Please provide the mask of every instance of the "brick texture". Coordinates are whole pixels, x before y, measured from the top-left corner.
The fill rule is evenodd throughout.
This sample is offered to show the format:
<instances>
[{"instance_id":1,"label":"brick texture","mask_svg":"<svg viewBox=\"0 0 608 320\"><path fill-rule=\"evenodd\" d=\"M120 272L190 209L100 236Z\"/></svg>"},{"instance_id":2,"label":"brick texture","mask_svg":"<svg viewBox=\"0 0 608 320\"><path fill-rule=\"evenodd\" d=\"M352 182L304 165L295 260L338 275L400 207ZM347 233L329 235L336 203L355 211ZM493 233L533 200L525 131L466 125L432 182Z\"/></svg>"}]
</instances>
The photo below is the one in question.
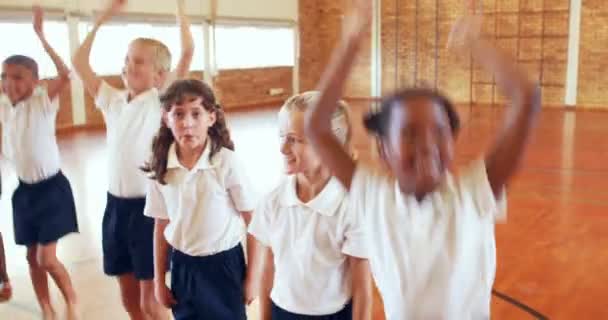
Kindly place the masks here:
<instances>
[{"instance_id":1,"label":"brick texture","mask_svg":"<svg viewBox=\"0 0 608 320\"><path fill-rule=\"evenodd\" d=\"M327 66L335 46L339 44L342 30L343 17L349 12L352 1L342 0L299 0L299 25L300 47L299 63L300 67L299 77L300 83L300 91L313 90L317 85L322 73ZM369 97L371 90L370 74L371 44L371 31L363 45L351 77L345 88L345 96L354 97Z\"/></svg>"},{"instance_id":2,"label":"brick texture","mask_svg":"<svg viewBox=\"0 0 608 320\"><path fill-rule=\"evenodd\" d=\"M604 74L608 68L608 8L605 1L599 0L582 0L580 40L581 43L579 59L578 100L579 105L591 107L601 107L606 108L608 105L608 80Z\"/></svg>"},{"instance_id":3,"label":"brick texture","mask_svg":"<svg viewBox=\"0 0 608 320\"><path fill-rule=\"evenodd\" d=\"M471 63L470 58L457 56L447 51L446 44L453 22L463 13L462 0L415 1L395 0L381 0L381 71L382 93L386 94L407 86L436 86L457 103L467 103L471 101L481 104L504 103L504 99L497 91L493 77ZM568 38L568 0L549 1L545 0L485 0L483 36L493 41L501 48L518 60L519 64L529 72L531 77L542 83L544 105L559 106L563 105ZM351 1L339 0L299 0L300 42L300 90L313 89L330 58L332 47L339 42L342 16L348 11ZM369 42L345 91L347 96L370 96L370 57ZM603 21L600 15L595 16L597 29ZM587 7L588 16L595 9ZM596 75L600 68L594 68Z\"/></svg>"}]
</instances>

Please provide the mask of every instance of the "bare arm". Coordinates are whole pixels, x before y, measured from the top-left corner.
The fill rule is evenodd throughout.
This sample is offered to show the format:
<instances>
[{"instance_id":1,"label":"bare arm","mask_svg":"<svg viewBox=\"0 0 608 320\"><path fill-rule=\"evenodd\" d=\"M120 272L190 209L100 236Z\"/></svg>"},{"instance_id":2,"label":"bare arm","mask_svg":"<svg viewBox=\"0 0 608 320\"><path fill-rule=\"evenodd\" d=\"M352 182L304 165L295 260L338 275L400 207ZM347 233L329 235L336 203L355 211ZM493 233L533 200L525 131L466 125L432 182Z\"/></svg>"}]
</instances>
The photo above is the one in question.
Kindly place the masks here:
<instances>
[{"instance_id":1,"label":"bare arm","mask_svg":"<svg viewBox=\"0 0 608 320\"><path fill-rule=\"evenodd\" d=\"M177 79L183 79L187 77L189 73L191 64L193 58L194 52L194 40L190 28L191 24L185 12L185 5L184 0L177 0L177 18L179 25L180 29L181 45L182 46L181 55L176 68L174 71Z\"/></svg>"},{"instance_id":2,"label":"bare arm","mask_svg":"<svg viewBox=\"0 0 608 320\"><path fill-rule=\"evenodd\" d=\"M349 257L349 261L352 269L353 310L353 320L372 320L373 295L372 297L373 291L370 268L368 260L354 257Z\"/></svg>"},{"instance_id":3,"label":"bare arm","mask_svg":"<svg viewBox=\"0 0 608 320\"><path fill-rule=\"evenodd\" d=\"M96 21L94 26L85 39L72 58L72 63L76 72L84 83L85 88L90 96L96 97L101 83L101 81L93 70L90 64L90 56L93 43L100 26L104 23L113 15L117 12L126 4L126 0L113 0L108 7Z\"/></svg>"},{"instance_id":4,"label":"bare arm","mask_svg":"<svg viewBox=\"0 0 608 320\"><path fill-rule=\"evenodd\" d=\"M506 184L516 171L521 162L532 131L536 123L541 106L539 87L529 79L524 70L507 55L486 41L479 38L479 29L481 25L481 17L477 15L470 15L462 18L455 26L452 33L457 33L456 37L460 37L464 44L470 48L474 59L478 63L486 70L494 75L498 86L511 102L511 106L508 110L501 130L492 146L486 155L485 163L489 182L496 198L500 195Z\"/></svg>"},{"instance_id":5,"label":"bare arm","mask_svg":"<svg viewBox=\"0 0 608 320\"><path fill-rule=\"evenodd\" d=\"M273 254L271 249L267 247L260 248L260 259L262 262L261 268L262 272L260 288L259 295L259 300L260 320L271 320L271 316L272 304L270 296L272 290L274 277L274 261Z\"/></svg>"},{"instance_id":6,"label":"bare arm","mask_svg":"<svg viewBox=\"0 0 608 320\"><path fill-rule=\"evenodd\" d=\"M489 182L496 197L500 195L507 182L515 173L522 161L524 153L533 129L537 122L537 116L541 108L540 93L539 87L528 80L524 72L502 52L484 42L475 44L474 56L480 64L495 74L498 86L511 101L512 105L508 110L502 126L495 141L486 156L486 168Z\"/></svg>"},{"instance_id":7,"label":"bare arm","mask_svg":"<svg viewBox=\"0 0 608 320\"><path fill-rule=\"evenodd\" d=\"M9 282L9 279L6 267L6 259L4 249L4 245L2 235L0 232L0 282Z\"/></svg>"},{"instance_id":8,"label":"bare arm","mask_svg":"<svg viewBox=\"0 0 608 320\"><path fill-rule=\"evenodd\" d=\"M334 135L331 129L331 116L336 109L343 92L346 81L352 70L368 25L371 20L371 0L357 0L357 5L354 13L350 18L349 24L337 49L335 49L329 65L323 74L318 87L320 94L319 101L307 112L306 121L306 133L316 151L332 172L347 189L349 190L355 168L355 162Z\"/></svg>"},{"instance_id":9,"label":"bare arm","mask_svg":"<svg viewBox=\"0 0 608 320\"><path fill-rule=\"evenodd\" d=\"M161 219L155 219L154 240L154 266L155 270L154 275L154 281L159 282L165 283L165 278L167 270L168 260L168 251L170 247L164 236L165 229L169 223L169 220Z\"/></svg>"},{"instance_id":10,"label":"bare arm","mask_svg":"<svg viewBox=\"0 0 608 320\"><path fill-rule=\"evenodd\" d=\"M48 54L56 68L58 74L56 79L49 81L47 88L48 96L51 101L55 99L64 88L68 85L70 80L69 76L70 72L68 68L63 61L47 41L43 29L43 10L38 6L33 6L33 23L34 29L46 53Z\"/></svg>"}]
</instances>

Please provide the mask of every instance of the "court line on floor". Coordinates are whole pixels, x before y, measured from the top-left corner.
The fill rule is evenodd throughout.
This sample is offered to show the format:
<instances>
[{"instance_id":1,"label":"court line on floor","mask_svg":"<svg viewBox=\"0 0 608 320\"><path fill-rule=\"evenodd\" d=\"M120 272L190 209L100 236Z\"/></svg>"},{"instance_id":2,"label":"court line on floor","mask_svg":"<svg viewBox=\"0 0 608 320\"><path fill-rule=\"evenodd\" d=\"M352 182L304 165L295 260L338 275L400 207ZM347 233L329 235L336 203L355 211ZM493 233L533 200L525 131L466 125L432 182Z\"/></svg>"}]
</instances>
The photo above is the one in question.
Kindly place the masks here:
<instances>
[{"instance_id":1,"label":"court line on floor","mask_svg":"<svg viewBox=\"0 0 608 320\"><path fill-rule=\"evenodd\" d=\"M492 293L492 294L506 302L513 305L523 311L529 314L539 320L548 320L549 318L538 311L518 300L498 291L494 289L493 288Z\"/></svg>"}]
</instances>

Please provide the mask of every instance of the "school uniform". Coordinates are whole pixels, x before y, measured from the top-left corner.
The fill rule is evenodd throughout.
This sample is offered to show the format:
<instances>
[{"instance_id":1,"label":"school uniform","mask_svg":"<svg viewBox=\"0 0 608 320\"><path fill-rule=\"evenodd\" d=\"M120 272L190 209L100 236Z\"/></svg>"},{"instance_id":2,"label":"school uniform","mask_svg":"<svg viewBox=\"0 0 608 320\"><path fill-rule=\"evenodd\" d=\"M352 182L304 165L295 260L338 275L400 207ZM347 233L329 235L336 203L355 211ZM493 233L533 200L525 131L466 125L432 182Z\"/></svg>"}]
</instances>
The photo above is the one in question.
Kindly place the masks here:
<instances>
[{"instance_id":1,"label":"school uniform","mask_svg":"<svg viewBox=\"0 0 608 320\"><path fill-rule=\"evenodd\" d=\"M349 211L346 191L336 179L332 178L317 196L307 203L300 202L296 192L296 176L289 176L273 191L264 200L255 212L248 231L273 252L275 269L273 287L270 296L272 303L272 319L308 319L339 320L352 318L352 277L348 257L367 258L363 229L356 217Z\"/></svg>"},{"instance_id":2,"label":"school uniform","mask_svg":"<svg viewBox=\"0 0 608 320\"><path fill-rule=\"evenodd\" d=\"M158 91L154 87L129 100L127 91L114 88L102 81L96 97L96 104L103 114L106 123L109 173L109 184L106 207L102 225L102 238L104 258L104 271L107 275L116 276L131 273L139 280L149 280L154 278L153 255L153 240L154 220L143 215L148 177L139 169L150 159L152 142L160 127L161 121L161 105Z\"/></svg>"},{"instance_id":3,"label":"school uniform","mask_svg":"<svg viewBox=\"0 0 608 320\"><path fill-rule=\"evenodd\" d=\"M497 221L506 218L506 194L502 194L496 201L489 183L484 162L477 161L457 178L448 174L436 190L419 202L413 195L403 195L395 179L370 169L363 165L357 167L350 189L351 208L360 216L366 226L368 238L369 259L373 276L383 299L387 320L422 319L490 319L491 291L495 275L496 264L494 226Z\"/></svg>"},{"instance_id":4,"label":"school uniform","mask_svg":"<svg viewBox=\"0 0 608 320\"><path fill-rule=\"evenodd\" d=\"M171 309L176 320L200 319L246 319L243 284L246 270L245 258L241 244L246 233L245 225L240 212L254 210L247 179L233 152L224 147L209 160L210 148L206 147L194 168L189 170L181 165L177 157L175 143L169 150L167 165L166 186L150 179L145 211L146 216L169 221L164 234L167 241L173 249L172 259L171 288L178 305Z\"/></svg>"},{"instance_id":5,"label":"school uniform","mask_svg":"<svg viewBox=\"0 0 608 320\"><path fill-rule=\"evenodd\" d=\"M3 151L5 155L15 166L19 183L12 197L13 215L15 242L19 245L31 246L38 244L47 244L55 242L69 233L78 232L78 227L74 200L70 184L60 169L60 159L55 130L55 121L59 106L58 99L50 100L46 88L38 85L34 90L31 96L13 106L6 96L0 94L0 121L3 126Z\"/></svg>"}]
</instances>

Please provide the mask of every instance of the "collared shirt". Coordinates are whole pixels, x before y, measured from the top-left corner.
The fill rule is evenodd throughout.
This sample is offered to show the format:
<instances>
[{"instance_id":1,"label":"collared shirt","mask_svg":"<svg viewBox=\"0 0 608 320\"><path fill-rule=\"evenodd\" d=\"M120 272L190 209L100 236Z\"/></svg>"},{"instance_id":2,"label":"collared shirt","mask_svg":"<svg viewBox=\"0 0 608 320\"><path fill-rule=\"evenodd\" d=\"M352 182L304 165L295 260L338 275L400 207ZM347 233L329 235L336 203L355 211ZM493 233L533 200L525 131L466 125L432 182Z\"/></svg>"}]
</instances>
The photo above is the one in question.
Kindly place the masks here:
<instances>
[{"instance_id":1,"label":"collared shirt","mask_svg":"<svg viewBox=\"0 0 608 320\"><path fill-rule=\"evenodd\" d=\"M309 315L323 315L332 314L342 310L352 297L351 275L347 256L365 258L366 254L363 230L356 217L347 210L348 204L346 191L336 179L332 178L317 196L307 203L300 202L296 192L296 176L289 176L272 192L266 197L254 213L249 232L273 251L275 271L271 299L280 307L293 313Z\"/></svg>"},{"instance_id":2,"label":"collared shirt","mask_svg":"<svg viewBox=\"0 0 608 320\"><path fill-rule=\"evenodd\" d=\"M502 195L497 202L489 183L484 162L478 161L456 179L449 175L437 189L419 202L414 196L402 194L397 182L394 178L375 172L362 165L357 167L350 191L351 207L360 216L366 226L369 252L369 260L373 276L382 296L387 320L422 319L490 319L491 291L495 275L496 263L494 230L495 222L506 217L506 194Z\"/></svg>"},{"instance_id":3,"label":"collared shirt","mask_svg":"<svg viewBox=\"0 0 608 320\"><path fill-rule=\"evenodd\" d=\"M223 148L209 160L210 148L205 149L194 168L190 170L181 165L177 157L175 143L169 149L166 178L166 185L162 185L157 181L149 180L144 214L149 217L170 220L164 234L167 241L173 248L192 256L205 256L231 249L244 239L246 231L240 212L252 211L254 207L248 180L233 151Z\"/></svg>"},{"instance_id":4,"label":"collared shirt","mask_svg":"<svg viewBox=\"0 0 608 320\"><path fill-rule=\"evenodd\" d=\"M128 91L115 89L102 80L96 99L96 105L103 113L107 129L109 191L113 196L128 198L145 196L146 192L147 179L145 175L140 169L150 159L152 142L161 125L161 105L158 91L154 88L142 93L128 101Z\"/></svg>"},{"instance_id":5,"label":"collared shirt","mask_svg":"<svg viewBox=\"0 0 608 320\"><path fill-rule=\"evenodd\" d=\"M34 90L31 96L13 106L7 96L0 94L0 121L3 126L3 154L15 165L18 178L27 183L35 183L46 179L56 174L60 169L60 159L55 130L55 123L59 105L58 98L50 101L46 87L38 86Z\"/></svg>"}]
</instances>

